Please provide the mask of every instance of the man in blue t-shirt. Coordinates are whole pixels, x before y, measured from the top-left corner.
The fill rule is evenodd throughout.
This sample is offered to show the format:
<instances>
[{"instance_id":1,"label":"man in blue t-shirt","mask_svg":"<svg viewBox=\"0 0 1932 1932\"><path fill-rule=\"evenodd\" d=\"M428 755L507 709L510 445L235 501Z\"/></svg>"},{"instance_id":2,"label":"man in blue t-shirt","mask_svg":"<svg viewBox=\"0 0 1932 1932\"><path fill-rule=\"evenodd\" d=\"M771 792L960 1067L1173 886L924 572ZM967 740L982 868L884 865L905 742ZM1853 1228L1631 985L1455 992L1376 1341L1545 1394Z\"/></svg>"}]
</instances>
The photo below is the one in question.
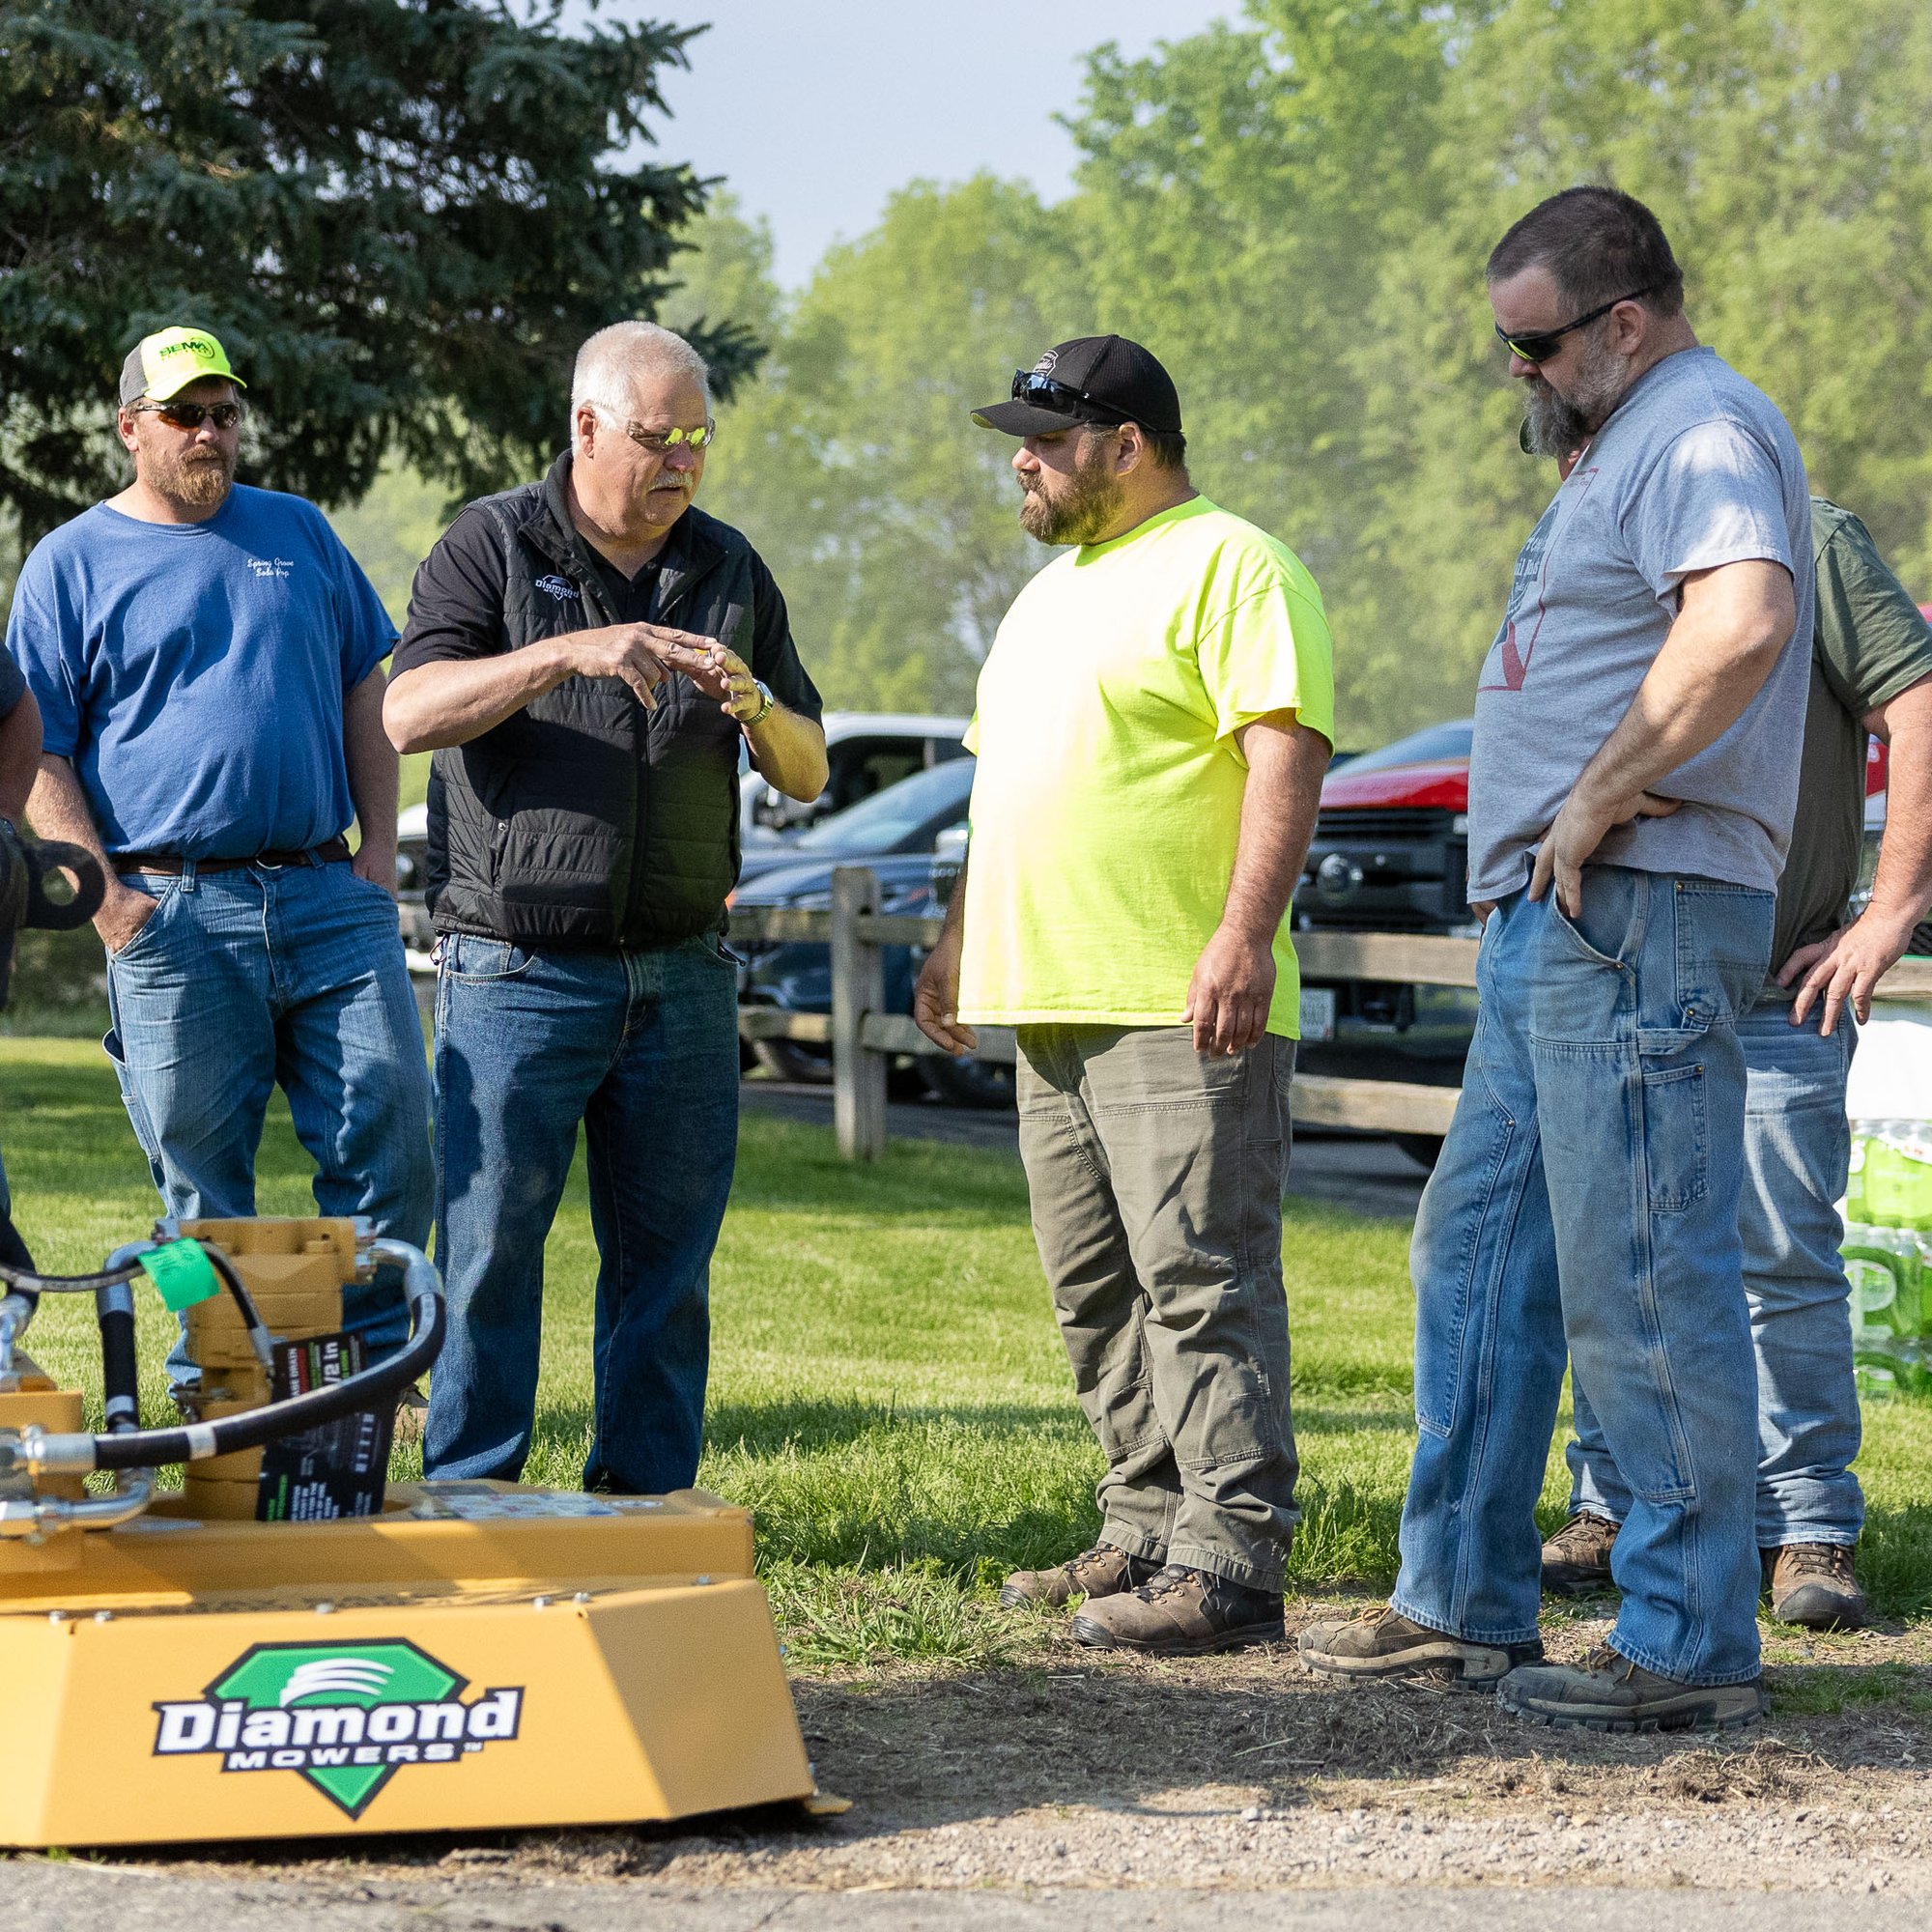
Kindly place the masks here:
<instances>
[{"instance_id":1,"label":"man in blue t-shirt","mask_svg":"<svg viewBox=\"0 0 1932 1932\"><path fill-rule=\"evenodd\" d=\"M432 1208L427 1065L393 905L398 761L382 729L383 668L396 635L371 586L318 510L298 497L235 484L244 387L207 330L176 327L145 337L126 358L117 430L133 462L133 484L48 535L23 564L6 641L41 709L45 744L29 809L36 830L99 854L108 887L95 923L106 950L112 1028L104 1042L168 1213L183 1217L252 1215L255 1159L270 1087L284 1087L298 1135L317 1164L314 1192L322 1213L369 1216L380 1233L423 1245ZM401 1341L407 1320L397 1282L348 1293L347 1324L379 1352ZM354 859L344 837L353 816L361 828Z\"/></svg>"}]
</instances>

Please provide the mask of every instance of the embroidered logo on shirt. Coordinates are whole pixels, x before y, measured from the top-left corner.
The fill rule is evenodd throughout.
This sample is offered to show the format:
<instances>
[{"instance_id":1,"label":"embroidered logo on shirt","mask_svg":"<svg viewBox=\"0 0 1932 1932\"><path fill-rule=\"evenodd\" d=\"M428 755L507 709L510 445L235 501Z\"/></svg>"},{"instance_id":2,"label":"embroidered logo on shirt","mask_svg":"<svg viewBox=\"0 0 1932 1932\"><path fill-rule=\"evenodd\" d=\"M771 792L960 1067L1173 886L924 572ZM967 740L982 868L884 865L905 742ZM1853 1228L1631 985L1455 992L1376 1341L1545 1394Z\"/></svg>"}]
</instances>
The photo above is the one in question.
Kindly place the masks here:
<instances>
[{"instance_id":1,"label":"embroidered logo on shirt","mask_svg":"<svg viewBox=\"0 0 1932 1932\"><path fill-rule=\"evenodd\" d=\"M535 586L558 601L577 599L581 596L578 588L560 574L551 574L535 580Z\"/></svg>"},{"instance_id":2,"label":"embroidered logo on shirt","mask_svg":"<svg viewBox=\"0 0 1932 1932\"><path fill-rule=\"evenodd\" d=\"M273 557L252 557L248 559L249 566L258 579L285 579L292 573L294 560L277 556Z\"/></svg>"}]
</instances>

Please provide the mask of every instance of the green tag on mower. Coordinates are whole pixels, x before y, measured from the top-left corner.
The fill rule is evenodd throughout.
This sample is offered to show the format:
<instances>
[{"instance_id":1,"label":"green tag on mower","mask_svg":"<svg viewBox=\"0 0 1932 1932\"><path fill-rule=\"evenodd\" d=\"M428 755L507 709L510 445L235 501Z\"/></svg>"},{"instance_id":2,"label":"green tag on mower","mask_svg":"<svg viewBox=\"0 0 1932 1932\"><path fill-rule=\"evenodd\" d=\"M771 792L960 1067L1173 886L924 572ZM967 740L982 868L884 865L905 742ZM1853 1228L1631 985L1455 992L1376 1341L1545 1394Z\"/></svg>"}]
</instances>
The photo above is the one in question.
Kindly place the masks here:
<instances>
[{"instance_id":1,"label":"green tag on mower","mask_svg":"<svg viewBox=\"0 0 1932 1932\"><path fill-rule=\"evenodd\" d=\"M220 1280L198 1240L184 1236L166 1245L138 1257L139 1264L151 1279L167 1308L177 1313L220 1293Z\"/></svg>"}]
</instances>

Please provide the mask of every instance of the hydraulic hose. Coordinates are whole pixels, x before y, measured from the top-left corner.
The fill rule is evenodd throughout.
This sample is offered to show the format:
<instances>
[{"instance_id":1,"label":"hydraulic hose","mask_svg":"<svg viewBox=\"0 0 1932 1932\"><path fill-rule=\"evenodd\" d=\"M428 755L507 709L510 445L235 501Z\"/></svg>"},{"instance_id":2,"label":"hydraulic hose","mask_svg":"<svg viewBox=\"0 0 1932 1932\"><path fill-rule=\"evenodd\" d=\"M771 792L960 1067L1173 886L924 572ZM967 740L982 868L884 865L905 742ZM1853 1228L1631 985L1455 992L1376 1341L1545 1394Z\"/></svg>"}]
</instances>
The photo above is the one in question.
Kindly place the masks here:
<instances>
[{"instance_id":1,"label":"hydraulic hose","mask_svg":"<svg viewBox=\"0 0 1932 1932\"><path fill-rule=\"evenodd\" d=\"M25 1434L16 1445L0 1446L0 1476L23 1467L30 1475L143 1468L175 1462L186 1463L257 1447L281 1436L298 1434L349 1413L369 1409L384 1397L393 1398L432 1365L443 1338L442 1287L436 1268L418 1249L385 1237L370 1244L376 1260L401 1264L405 1270L404 1291L412 1305L412 1338L398 1353L341 1381L212 1422L165 1430L128 1430L109 1435Z\"/></svg>"},{"instance_id":2,"label":"hydraulic hose","mask_svg":"<svg viewBox=\"0 0 1932 1932\"><path fill-rule=\"evenodd\" d=\"M46 1275L0 1262L0 1280L11 1292L37 1297L42 1293L94 1293L104 1287L133 1281L141 1271L137 1264L116 1266L111 1264L101 1271L69 1276ZM148 1251L158 1244L150 1241L131 1245L116 1251L117 1255Z\"/></svg>"},{"instance_id":3,"label":"hydraulic hose","mask_svg":"<svg viewBox=\"0 0 1932 1932\"><path fill-rule=\"evenodd\" d=\"M120 1434L139 1428L138 1373L133 1294L128 1282L110 1282L96 1291L97 1317L102 1356L104 1411L107 1434ZM109 1259L109 1269L130 1250L125 1248Z\"/></svg>"},{"instance_id":4,"label":"hydraulic hose","mask_svg":"<svg viewBox=\"0 0 1932 1932\"><path fill-rule=\"evenodd\" d=\"M138 1279L142 1272L138 1257L168 1245L166 1239L132 1242L115 1251L101 1271L69 1276L43 1275L0 1261L0 1282L11 1292L36 1301L41 1293L92 1293L98 1297L119 1286ZM241 1277L225 1254L215 1246L204 1247L203 1253L233 1301L249 1336L251 1349L266 1369L272 1367L272 1341Z\"/></svg>"}]
</instances>

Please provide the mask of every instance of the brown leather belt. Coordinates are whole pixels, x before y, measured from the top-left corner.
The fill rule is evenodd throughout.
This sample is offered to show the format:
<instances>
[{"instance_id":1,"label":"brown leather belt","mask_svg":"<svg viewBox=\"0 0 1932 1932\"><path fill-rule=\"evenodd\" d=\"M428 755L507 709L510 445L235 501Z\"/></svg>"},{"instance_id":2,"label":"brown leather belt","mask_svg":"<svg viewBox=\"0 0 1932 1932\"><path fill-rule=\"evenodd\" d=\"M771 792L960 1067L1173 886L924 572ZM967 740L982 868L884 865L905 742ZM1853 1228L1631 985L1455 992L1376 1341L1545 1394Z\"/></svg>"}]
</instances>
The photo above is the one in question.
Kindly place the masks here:
<instances>
[{"instance_id":1,"label":"brown leather belt","mask_svg":"<svg viewBox=\"0 0 1932 1932\"><path fill-rule=\"evenodd\" d=\"M346 840L338 838L311 848L265 851L244 859L197 859L192 862L197 874L221 872L252 867L276 867L346 862L352 857ZM131 852L114 855L110 862L117 873L135 872L176 876L183 874L186 862L182 855L151 852Z\"/></svg>"}]
</instances>

